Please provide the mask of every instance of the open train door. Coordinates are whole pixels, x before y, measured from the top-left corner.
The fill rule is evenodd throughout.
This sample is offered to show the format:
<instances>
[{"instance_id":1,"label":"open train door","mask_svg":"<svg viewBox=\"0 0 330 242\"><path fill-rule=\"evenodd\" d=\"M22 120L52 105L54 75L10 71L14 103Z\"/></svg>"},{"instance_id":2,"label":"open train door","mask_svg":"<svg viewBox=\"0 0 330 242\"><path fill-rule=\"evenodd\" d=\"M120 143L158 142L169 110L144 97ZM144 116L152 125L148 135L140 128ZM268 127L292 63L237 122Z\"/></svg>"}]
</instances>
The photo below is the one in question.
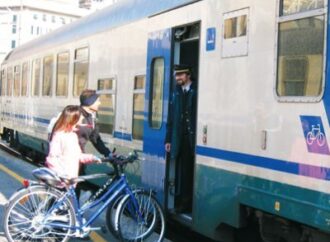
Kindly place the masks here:
<instances>
[{"instance_id":1,"label":"open train door","mask_svg":"<svg viewBox=\"0 0 330 242\"><path fill-rule=\"evenodd\" d=\"M158 191L157 196L160 202L164 203L164 196L165 172L166 168L164 142L166 131L166 125L168 109L171 75L171 28L150 33L148 37L147 64L145 102L144 122L143 151L145 158L142 167L142 172L141 177L144 185L152 187Z\"/></svg>"},{"instance_id":2,"label":"open train door","mask_svg":"<svg viewBox=\"0 0 330 242\"><path fill-rule=\"evenodd\" d=\"M188 225L192 224L194 202L195 164L195 143L189 152L194 152L187 157L189 161L183 161L184 157L177 157L176 160L171 159L167 159L166 190L166 204L168 210L173 217ZM200 39L200 22L193 22L181 26L177 26L172 29L172 54L173 64L182 64L190 66L190 77L197 93L195 106L191 103L197 115L198 84ZM173 75L170 94L172 93L176 87L177 83L175 76ZM190 119L192 123L197 123L197 116L190 116L186 119L187 123ZM196 135L196 126L190 131ZM181 117L181 122L185 122L185 120Z\"/></svg>"},{"instance_id":3,"label":"open train door","mask_svg":"<svg viewBox=\"0 0 330 242\"><path fill-rule=\"evenodd\" d=\"M174 215L179 215L175 199L177 198L179 188L177 182L179 179L177 176L175 161L170 159L166 158L164 141L166 133L166 125L168 113L168 106L171 94L171 89L175 86L176 82L172 74L172 64L187 64L192 67L194 74L194 81L198 82L199 51L200 23L198 22L176 27L172 29L167 29L155 32L149 34L148 43L147 70L144 126L143 151L146 156L141 175L145 185L151 185L163 191L161 199L167 211ZM190 222L192 218L192 210L188 212L179 216ZM193 199L191 199L190 204L192 208ZM194 182L191 183L192 189ZM194 166L194 160L191 165ZM194 172L192 167L191 173Z\"/></svg>"}]
</instances>

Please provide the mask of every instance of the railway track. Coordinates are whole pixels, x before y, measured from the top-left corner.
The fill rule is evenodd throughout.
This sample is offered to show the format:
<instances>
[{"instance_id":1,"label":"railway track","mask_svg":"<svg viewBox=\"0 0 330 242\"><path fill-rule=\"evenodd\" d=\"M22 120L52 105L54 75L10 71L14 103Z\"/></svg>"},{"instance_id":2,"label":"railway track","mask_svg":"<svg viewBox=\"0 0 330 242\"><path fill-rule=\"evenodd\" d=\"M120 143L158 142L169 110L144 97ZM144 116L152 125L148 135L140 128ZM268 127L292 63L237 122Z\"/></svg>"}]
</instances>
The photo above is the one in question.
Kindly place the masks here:
<instances>
[{"instance_id":1,"label":"railway track","mask_svg":"<svg viewBox=\"0 0 330 242\"><path fill-rule=\"evenodd\" d=\"M41 165L37 162L34 161L33 158L29 157L24 155L16 149L15 148L10 146L10 144L2 140L0 140L0 149L1 149L14 156L18 158L20 158L25 161L33 165L38 166L43 166Z\"/></svg>"}]
</instances>

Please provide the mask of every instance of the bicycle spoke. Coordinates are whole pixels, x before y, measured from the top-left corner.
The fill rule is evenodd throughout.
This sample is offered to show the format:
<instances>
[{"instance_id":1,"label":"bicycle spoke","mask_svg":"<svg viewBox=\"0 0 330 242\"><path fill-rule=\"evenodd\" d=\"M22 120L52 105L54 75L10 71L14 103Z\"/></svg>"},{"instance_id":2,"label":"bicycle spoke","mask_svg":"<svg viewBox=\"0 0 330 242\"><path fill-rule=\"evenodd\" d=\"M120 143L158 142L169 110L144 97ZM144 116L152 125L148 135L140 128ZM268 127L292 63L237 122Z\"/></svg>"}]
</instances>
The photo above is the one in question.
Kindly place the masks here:
<instances>
[{"instance_id":1,"label":"bicycle spoke","mask_svg":"<svg viewBox=\"0 0 330 242\"><path fill-rule=\"evenodd\" d=\"M153 197L151 193L139 191L135 196L133 200L131 197L125 197L126 200L121 203L118 213L116 214L116 218L118 221L118 230L123 241L161 241L164 235L165 224L165 220L160 206ZM160 234L155 233L156 228L160 230Z\"/></svg>"},{"instance_id":2,"label":"bicycle spoke","mask_svg":"<svg viewBox=\"0 0 330 242\"><path fill-rule=\"evenodd\" d=\"M15 210L20 210L21 213L24 213L29 215L30 216L32 212L30 208L29 207L28 198L23 198L25 199L21 199L23 200L22 203L20 201L17 205L19 206L15 208L17 209Z\"/></svg>"},{"instance_id":3,"label":"bicycle spoke","mask_svg":"<svg viewBox=\"0 0 330 242\"><path fill-rule=\"evenodd\" d=\"M10 207L6 210L5 227L5 233L10 242L19 241L36 241L41 242L45 241L50 242L60 241L59 242L67 241L70 235L70 229L66 228L61 228L61 226L70 227L75 225L75 218L74 211L69 201L62 200L60 205L57 202L62 196L59 191L37 187L36 189L31 188L32 191L23 191L21 196L18 195L10 204ZM59 205L66 208L65 210L58 209Z\"/></svg>"}]
</instances>

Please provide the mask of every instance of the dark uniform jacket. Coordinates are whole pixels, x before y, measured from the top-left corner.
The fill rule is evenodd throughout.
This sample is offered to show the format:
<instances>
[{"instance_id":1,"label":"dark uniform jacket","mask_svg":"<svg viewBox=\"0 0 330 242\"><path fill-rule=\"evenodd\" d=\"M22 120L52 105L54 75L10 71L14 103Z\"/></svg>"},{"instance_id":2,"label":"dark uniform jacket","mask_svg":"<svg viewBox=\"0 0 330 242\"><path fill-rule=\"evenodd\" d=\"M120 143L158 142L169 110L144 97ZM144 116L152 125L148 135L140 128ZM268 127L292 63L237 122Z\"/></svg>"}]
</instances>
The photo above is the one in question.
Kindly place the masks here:
<instances>
[{"instance_id":1,"label":"dark uniform jacket","mask_svg":"<svg viewBox=\"0 0 330 242\"><path fill-rule=\"evenodd\" d=\"M84 153L85 151L85 147L88 141L90 140L93 145L97 150L97 151L105 156L107 156L110 154L110 150L106 147L99 134L98 128L95 123L95 121L90 113L86 112L82 107L81 111L84 118L82 123L83 124L78 127L77 135L78 133L79 143L81 148Z\"/></svg>"},{"instance_id":2,"label":"dark uniform jacket","mask_svg":"<svg viewBox=\"0 0 330 242\"><path fill-rule=\"evenodd\" d=\"M196 128L196 120L197 98L197 90L194 82L193 81L187 94L186 100L187 104L187 115L184 121L183 108L183 98L184 94L182 90L182 87L177 85L173 93L170 103L168 118L166 128L166 134L165 143L171 143L171 159L176 159L179 153L180 149L181 138L185 135L189 135L189 141L191 149L194 150L195 146ZM183 130L183 122L185 122L186 130Z\"/></svg>"}]
</instances>

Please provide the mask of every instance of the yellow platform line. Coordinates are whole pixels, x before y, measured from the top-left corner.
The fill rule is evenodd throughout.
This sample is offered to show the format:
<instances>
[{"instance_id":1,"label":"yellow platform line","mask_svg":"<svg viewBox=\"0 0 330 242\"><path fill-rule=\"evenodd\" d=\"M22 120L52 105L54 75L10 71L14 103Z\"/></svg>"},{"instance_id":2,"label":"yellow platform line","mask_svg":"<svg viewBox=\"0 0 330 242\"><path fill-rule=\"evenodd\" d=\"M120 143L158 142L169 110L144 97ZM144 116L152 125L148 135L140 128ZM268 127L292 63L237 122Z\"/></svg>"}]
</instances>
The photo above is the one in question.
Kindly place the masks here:
<instances>
[{"instance_id":1,"label":"yellow platform line","mask_svg":"<svg viewBox=\"0 0 330 242\"><path fill-rule=\"evenodd\" d=\"M1 164L0 165L0 170L4 171L6 173L11 176L15 179L19 181L21 183L23 182L24 178L15 173L6 167Z\"/></svg>"},{"instance_id":2,"label":"yellow platform line","mask_svg":"<svg viewBox=\"0 0 330 242\"><path fill-rule=\"evenodd\" d=\"M1 164L0 165L0 170L1 170L9 175L20 182L21 183L23 182L24 178L20 176L11 170ZM96 232L92 231L90 234L90 236L92 239L92 241L99 242L107 242L107 240L106 240L98 234Z\"/></svg>"}]
</instances>

